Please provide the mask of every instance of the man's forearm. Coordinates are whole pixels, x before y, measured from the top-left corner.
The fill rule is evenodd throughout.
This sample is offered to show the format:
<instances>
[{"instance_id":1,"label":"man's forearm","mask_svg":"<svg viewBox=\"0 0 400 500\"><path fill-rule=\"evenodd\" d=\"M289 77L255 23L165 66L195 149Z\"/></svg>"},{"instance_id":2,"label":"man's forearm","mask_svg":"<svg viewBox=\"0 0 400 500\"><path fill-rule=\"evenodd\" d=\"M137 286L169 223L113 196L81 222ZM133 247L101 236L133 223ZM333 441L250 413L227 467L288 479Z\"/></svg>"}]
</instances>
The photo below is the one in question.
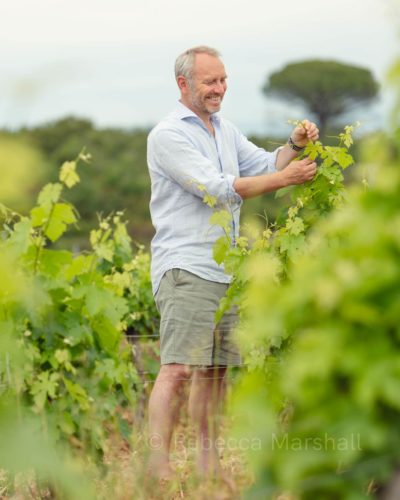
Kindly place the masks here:
<instances>
[{"instance_id":1,"label":"man's forearm","mask_svg":"<svg viewBox=\"0 0 400 500\"><path fill-rule=\"evenodd\" d=\"M289 163L295 159L296 159L299 154L299 153L290 148L290 147L287 143L283 148L278 151L277 155L276 164L276 168L277 170L281 170L286 167Z\"/></svg>"},{"instance_id":2,"label":"man's forearm","mask_svg":"<svg viewBox=\"0 0 400 500\"><path fill-rule=\"evenodd\" d=\"M233 184L234 189L243 199L250 198L282 188L291 185L302 184L311 180L315 175L317 166L316 163L308 158L299 161L295 160L291 161L287 167L271 174L249 177L236 178Z\"/></svg>"},{"instance_id":3,"label":"man's forearm","mask_svg":"<svg viewBox=\"0 0 400 500\"><path fill-rule=\"evenodd\" d=\"M235 190L241 197L243 199L251 198L259 195L277 190L287 185L283 172L276 172L274 173L251 177L239 177L235 179L233 186Z\"/></svg>"}]
</instances>

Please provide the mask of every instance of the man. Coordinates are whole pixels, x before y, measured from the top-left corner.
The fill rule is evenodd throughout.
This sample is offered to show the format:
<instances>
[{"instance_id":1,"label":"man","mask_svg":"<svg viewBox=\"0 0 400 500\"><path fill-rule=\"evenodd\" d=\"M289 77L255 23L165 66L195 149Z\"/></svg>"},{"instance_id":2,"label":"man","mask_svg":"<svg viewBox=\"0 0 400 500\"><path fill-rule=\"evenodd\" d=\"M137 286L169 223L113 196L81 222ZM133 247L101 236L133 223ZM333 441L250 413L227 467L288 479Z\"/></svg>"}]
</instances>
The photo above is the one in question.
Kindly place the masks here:
<instances>
[{"instance_id":1,"label":"man","mask_svg":"<svg viewBox=\"0 0 400 500\"><path fill-rule=\"evenodd\" d=\"M236 318L234 311L227 313L218 325L214 326L214 314L229 285L230 279L212 257L213 244L221 234L221 229L210 225L209 220L213 209L202 201L206 193L216 198L217 208L227 208L232 216L232 245L238 232L240 206L243 200L290 185L311 181L316 171L316 164L309 159L294 160L309 140L314 141L318 139L318 130L315 124L306 120L293 131L288 144L270 153L248 141L235 126L217 115L227 88L227 76L218 51L208 47L198 47L188 50L178 57L175 64L175 75L181 96L177 108L151 131L148 140L148 163L152 186L150 209L156 233L152 241L152 280L156 303L160 313L161 367L149 401L150 470L156 477L169 479L172 474L169 459L169 451L174 427L182 401L184 385L190 381L189 412L196 426L198 435L198 472L205 475L219 473L219 459L215 444L218 434L217 417L222 398L225 371L228 365L240 365L240 358L237 348L229 335Z\"/></svg>"}]
</instances>

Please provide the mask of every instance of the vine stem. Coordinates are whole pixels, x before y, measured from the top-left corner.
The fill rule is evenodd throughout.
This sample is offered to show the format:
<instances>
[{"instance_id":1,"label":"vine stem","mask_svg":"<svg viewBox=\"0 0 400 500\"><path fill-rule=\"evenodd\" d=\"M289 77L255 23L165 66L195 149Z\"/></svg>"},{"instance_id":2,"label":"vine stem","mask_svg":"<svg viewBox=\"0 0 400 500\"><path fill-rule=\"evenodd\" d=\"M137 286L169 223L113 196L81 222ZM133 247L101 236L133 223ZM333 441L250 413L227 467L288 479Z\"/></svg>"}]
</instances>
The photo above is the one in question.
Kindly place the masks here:
<instances>
[{"instance_id":1,"label":"vine stem","mask_svg":"<svg viewBox=\"0 0 400 500\"><path fill-rule=\"evenodd\" d=\"M40 245L36 245L36 252L34 264L34 274L37 274L38 270L39 263L42 251L44 246L44 242L41 238ZM55 203L52 203L52 207L51 207L49 215L45 225L39 232L39 236L45 238L46 231L47 231L53 215L55 206Z\"/></svg>"}]
</instances>

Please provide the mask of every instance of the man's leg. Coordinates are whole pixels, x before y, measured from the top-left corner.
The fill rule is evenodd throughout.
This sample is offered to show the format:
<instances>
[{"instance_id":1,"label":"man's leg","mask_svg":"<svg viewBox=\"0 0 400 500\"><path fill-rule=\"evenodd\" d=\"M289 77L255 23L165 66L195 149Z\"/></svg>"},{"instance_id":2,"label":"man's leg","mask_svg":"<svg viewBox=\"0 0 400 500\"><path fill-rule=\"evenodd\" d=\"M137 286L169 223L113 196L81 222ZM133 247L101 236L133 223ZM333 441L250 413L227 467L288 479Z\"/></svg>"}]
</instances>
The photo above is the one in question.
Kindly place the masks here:
<instances>
[{"instance_id":1,"label":"man's leg","mask_svg":"<svg viewBox=\"0 0 400 500\"><path fill-rule=\"evenodd\" d=\"M188 366L180 364L166 364L161 366L160 370L151 394L149 402L149 438L150 454L148 466L151 473L160 478L169 479L172 475L169 458L171 440L174 428L178 418L179 410L182 404L182 393L184 389L184 384L190 380L191 372Z\"/></svg>"},{"instance_id":2,"label":"man's leg","mask_svg":"<svg viewBox=\"0 0 400 500\"><path fill-rule=\"evenodd\" d=\"M220 419L224 396L226 367L221 367L215 366L195 370L193 375L189 400L189 413L195 425L198 437L198 472L202 475L220 475L220 465L216 441L219 435Z\"/></svg>"}]
</instances>

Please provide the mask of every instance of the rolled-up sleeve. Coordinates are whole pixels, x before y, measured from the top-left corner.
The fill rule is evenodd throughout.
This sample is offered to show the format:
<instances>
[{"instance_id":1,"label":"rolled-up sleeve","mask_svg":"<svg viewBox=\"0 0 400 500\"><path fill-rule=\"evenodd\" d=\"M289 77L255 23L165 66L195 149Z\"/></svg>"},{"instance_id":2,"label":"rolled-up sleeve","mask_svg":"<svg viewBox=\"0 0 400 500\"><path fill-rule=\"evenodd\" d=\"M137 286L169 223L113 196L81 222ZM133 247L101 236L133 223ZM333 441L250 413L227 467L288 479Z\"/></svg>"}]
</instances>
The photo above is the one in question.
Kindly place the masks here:
<instances>
[{"instance_id":1,"label":"rolled-up sleeve","mask_svg":"<svg viewBox=\"0 0 400 500\"><path fill-rule=\"evenodd\" d=\"M185 190L196 196L203 198L206 193L216 198L218 205L242 204L242 199L233 186L236 176L217 171L213 162L202 154L185 134L180 131L169 129L156 130L149 138L148 148L149 154L149 164L153 163L161 173L178 184Z\"/></svg>"},{"instance_id":2,"label":"rolled-up sleeve","mask_svg":"<svg viewBox=\"0 0 400 500\"><path fill-rule=\"evenodd\" d=\"M244 135L238 132L236 139L236 143L238 154L238 158L240 174L241 177L247 177L254 176L276 172L276 164L278 152L283 148L280 147L272 152L268 152L264 149L257 146L246 138Z\"/></svg>"}]
</instances>

